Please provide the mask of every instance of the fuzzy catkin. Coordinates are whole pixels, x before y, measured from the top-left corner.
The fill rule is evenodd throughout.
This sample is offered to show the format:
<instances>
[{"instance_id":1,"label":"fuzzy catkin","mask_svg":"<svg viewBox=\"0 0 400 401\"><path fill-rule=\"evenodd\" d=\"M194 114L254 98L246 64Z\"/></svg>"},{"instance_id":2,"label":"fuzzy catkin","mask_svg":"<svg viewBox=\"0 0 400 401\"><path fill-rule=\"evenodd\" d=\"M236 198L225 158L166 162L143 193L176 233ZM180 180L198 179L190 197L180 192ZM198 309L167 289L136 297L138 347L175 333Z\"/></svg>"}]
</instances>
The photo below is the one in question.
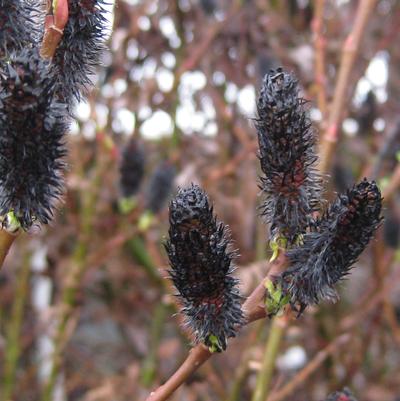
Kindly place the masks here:
<instances>
[{"instance_id":1,"label":"fuzzy catkin","mask_svg":"<svg viewBox=\"0 0 400 401\"><path fill-rule=\"evenodd\" d=\"M58 90L58 95L62 100L72 106L76 101L80 101L92 85L91 75L95 74L95 69L99 65L101 55L105 48L104 40L106 19L104 6L106 2L102 0L69 0L69 18L64 30L63 36L54 55L53 62L57 72L59 81Z\"/></svg>"},{"instance_id":2,"label":"fuzzy catkin","mask_svg":"<svg viewBox=\"0 0 400 401\"><path fill-rule=\"evenodd\" d=\"M278 68L265 76L258 100L257 105L258 116L256 120L259 148L259 158L262 172L261 183L261 188L265 195L265 200L262 206L262 213L271 224L271 237L284 236L290 245L294 244L299 235L305 232L312 218L312 213L318 209L320 194L321 180L315 168L317 157L315 153L315 135L305 108L306 101L299 96L298 83L294 76Z\"/></svg>"},{"instance_id":3,"label":"fuzzy catkin","mask_svg":"<svg viewBox=\"0 0 400 401\"><path fill-rule=\"evenodd\" d=\"M229 250L230 243L226 227L216 220L206 194L200 187L193 185L185 189L180 189L176 197L170 204L169 215L170 224L169 237L166 247L171 266L170 275L176 288L183 307L182 312L185 317L186 325L194 336L195 343L203 343L208 346L212 345L211 340L213 336L217 338L221 349L225 349L227 338L235 336L237 328L243 323L243 316L241 308L241 296L237 287L238 281L231 275L234 269L233 263L234 253Z\"/></svg>"},{"instance_id":4,"label":"fuzzy catkin","mask_svg":"<svg viewBox=\"0 0 400 401\"><path fill-rule=\"evenodd\" d=\"M146 208L153 213L158 213L166 204L170 196L173 189L173 184L176 172L175 167L170 163L165 161L157 165L150 179L148 187L146 193L146 201L145 199Z\"/></svg>"},{"instance_id":5,"label":"fuzzy catkin","mask_svg":"<svg viewBox=\"0 0 400 401\"><path fill-rule=\"evenodd\" d=\"M37 49L27 49L10 54L9 64L0 69L0 216L13 211L23 229L29 229L35 221L46 224L52 219L55 202L62 194L63 186L62 174L65 167L63 159L66 153L63 141L63 135L66 129L66 110L65 106L57 102L54 97L55 79L49 68L49 64L41 58Z\"/></svg>"},{"instance_id":6,"label":"fuzzy catkin","mask_svg":"<svg viewBox=\"0 0 400 401\"><path fill-rule=\"evenodd\" d=\"M349 389L345 388L343 390L334 392L335 393L331 393L325 401L357 401L357 400L353 395Z\"/></svg>"},{"instance_id":7,"label":"fuzzy catkin","mask_svg":"<svg viewBox=\"0 0 400 401\"><path fill-rule=\"evenodd\" d=\"M329 207L322 217L316 223L313 229L303 237L303 244L286 252L291 266L281 275L284 292L290 296L290 301L293 307L299 306L301 313L308 304L317 304L321 299L335 300L338 296L333 286L348 274L350 269L369 242L381 220L381 214L382 201L381 194L375 182L369 182L365 179L337 198Z\"/></svg>"},{"instance_id":8,"label":"fuzzy catkin","mask_svg":"<svg viewBox=\"0 0 400 401\"><path fill-rule=\"evenodd\" d=\"M7 58L10 52L20 50L25 47L29 47L34 43L38 30L34 21L34 14L38 12L39 8L39 3L36 1L31 1L29 5L26 1L16 0L0 0L0 59Z\"/></svg>"},{"instance_id":9,"label":"fuzzy catkin","mask_svg":"<svg viewBox=\"0 0 400 401\"><path fill-rule=\"evenodd\" d=\"M120 174L120 186L123 197L129 197L135 195L140 189L145 171L145 164L146 160L144 148L135 138L132 138L125 147L122 154L122 158L119 170Z\"/></svg>"}]
</instances>

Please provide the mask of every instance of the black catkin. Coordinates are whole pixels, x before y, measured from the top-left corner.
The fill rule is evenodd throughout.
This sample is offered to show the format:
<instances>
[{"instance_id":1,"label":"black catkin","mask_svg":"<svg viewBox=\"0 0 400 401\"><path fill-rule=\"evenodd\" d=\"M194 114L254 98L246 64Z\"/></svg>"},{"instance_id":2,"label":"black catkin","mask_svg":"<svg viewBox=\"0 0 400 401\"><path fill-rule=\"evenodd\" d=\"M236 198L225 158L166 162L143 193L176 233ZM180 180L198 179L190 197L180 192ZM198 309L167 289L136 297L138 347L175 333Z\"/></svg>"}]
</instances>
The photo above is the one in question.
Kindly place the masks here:
<instances>
[{"instance_id":1,"label":"black catkin","mask_svg":"<svg viewBox=\"0 0 400 401\"><path fill-rule=\"evenodd\" d=\"M120 186L123 197L130 197L135 195L139 191L145 171L145 165L146 159L144 149L141 143L140 143L134 138L132 138L125 147L122 154L122 158L119 170L120 172Z\"/></svg>"},{"instance_id":2,"label":"black catkin","mask_svg":"<svg viewBox=\"0 0 400 401\"><path fill-rule=\"evenodd\" d=\"M105 48L104 38L106 21L104 5L107 4L102 0L69 0L69 16L68 21L64 29L63 37L56 50L53 60L59 78L58 93L61 99L70 105L73 105L75 101L80 101L92 85L91 75L95 74L95 69L99 65L101 55Z\"/></svg>"},{"instance_id":3,"label":"black catkin","mask_svg":"<svg viewBox=\"0 0 400 401\"><path fill-rule=\"evenodd\" d=\"M169 162L166 161L159 164L155 169L150 179L146 195L146 209L150 210L153 213L157 213L163 208L171 194L173 187L174 180L176 172L175 167Z\"/></svg>"},{"instance_id":4,"label":"black catkin","mask_svg":"<svg viewBox=\"0 0 400 401\"><path fill-rule=\"evenodd\" d=\"M171 202L169 212L170 227L169 232L169 239L166 245L171 267L170 274L183 306L182 312L185 317L186 325L193 334L195 343L203 343L208 346L216 345L213 340L217 339L219 351L226 348L226 339L235 336L236 330L243 322L243 314L241 308L241 296L237 287L239 281L231 275L234 269L233 263L234 253L229 250L230 242L226 228L223 223L217 221L205 192L199 186L193 185L185 189L180 189L175 199Z\"/></svg>"},{"instance_id":5,"label":"black catkin","mask_svg":"<svg viewBox=\"0 0 400 401\"><path fill-rule=\"evenodd\" d=\"M9 63L0 69L0 215L3 216L12 211L23 229L29 229L35 221L46 224L52 219L55 202L62 194L63 184L62 174L65 167L63 159L66 153L63 141L63 135L66 129L66 107L55 100L54 94L55 84L55 78L49 68L49 64L41 58L37 49L27 49L11 54Z\"/></svg>"},{"instance_id":6,"label":"black catkin","mask_svg":"<svg viewBox=\"0 0 400 401\"><path fill-rule=\"evenodd\" d=\"M200 0L200 3L201 7L206 15L211 16L214 14L217 8L217 4L216 4L215 0Z\"/></svg>"},{"instance_id":7,"label":"black catkin","mask_svg":"<svg viewBox=\"0 0 400 401\"><path fill-rule=\"evenodd\" d=\"M337 391L333 393L332 393L327 397L325 401L357 401L357 400L349 389L345 388L341 391Z\"/></svg>"},{"instance_id":8,"label":"black catkin","mask_svg":"<svg viewBox=\"0 0 400 401\"><path fill-rule=\"evenodd\" d=\"M300 97L297 80L290 74L278 68L265 76L258 100L257 105L258 116L256 122L259 146L259 158L262 172L261 187L266 197L265 201L262 207L262 213L271 224L271 237L285 237L290 245L294 244L299 235L305 233L312 217L312 213L318 209L319 203L321 180L315 168L317 157L315 153L315 135L305 108L306 100Z\"/></svg>"},{"instance_id":9,"label":"black catkin","mask_svg":"<svg viewBox=\"0 0 400 401\"><path fill-rule=\"evenodd\" d=\"M378 114L378 105L376 97L373 91L371 89L367 94L360 107L357 113L356 117L358 124L358 131L361 136L368 136L372 131L374 122Z\"/></svg>"},{"instance_id":10,"label":"black catkin","mask_svg":"<svg viewBox=\"0 0 400 401\"><path fill-rule=\"evenodd\" d=\"M31 46L35 41L38 31L34 22L34 15L39 8L37 1L31 1L29 5L26 1L18 0L0 0L0 59L7 58L10 52L23 49L22 48Z\"/></svg>"},{"instance_id":11,"label":"black catkin","mask_svg":"<svg viewBox=\"0 0 400 401\"><path fill-rule=\"evenodd\" d=\"M286 252L291 266L281 275L283 291L290 296L290 302L293 307L299 306L301 313L308 304L317 304L321 299L335 300L338 296L333 286L348 274L351 267L368 244L381 220L380 216L382 203L381 194L375 182L369 182L365 179L337 198L329 207L321 219L317 220L314 229L304 235L302 245Z\"/></svg>"}]
</instances>

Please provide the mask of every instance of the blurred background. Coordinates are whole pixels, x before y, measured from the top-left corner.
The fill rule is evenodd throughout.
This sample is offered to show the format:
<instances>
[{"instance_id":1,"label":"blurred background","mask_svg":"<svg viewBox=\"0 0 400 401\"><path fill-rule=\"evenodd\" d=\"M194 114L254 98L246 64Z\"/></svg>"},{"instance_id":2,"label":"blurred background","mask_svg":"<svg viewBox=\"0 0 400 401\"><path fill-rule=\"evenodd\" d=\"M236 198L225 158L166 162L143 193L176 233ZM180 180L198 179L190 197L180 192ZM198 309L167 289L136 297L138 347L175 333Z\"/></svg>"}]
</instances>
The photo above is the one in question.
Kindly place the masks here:
<instances>
[{"instance_id":1,"label":"blurred background","mask_svg":"<svg viewBox=\"0 0 400 401\"><path fill-rule=\"evenodd\" d=\"M359 1L340 0L314 1L303 0L117 0L108 4L109 36L102 67L93 78L95 86L87 101L77 105L68 140L69 152L66 199L52 225L21 236L12 249L0 274L0 401L44 400L42 391L52 374L55 390L49 399L57 401L140 401L174 372L190 350L190 340L182 329L172 286L166 278L167 260L162 244L168 229L168 202L178 187L198 182L209 194L219 219L228 224L240 255L236 262L243 293L248 295L265 274L266 259L269 255L267 229L257 210L260 203L256 135L253 122L257 95L264 75L271 69L281 66L297 76L317 133L324 136L345 40L352 28ZM291 401L321 401L332 391L349 386L360 401L398 401L400 397L400 309L399 194L392 181L399 177L400 147L400 2L393 0L379 0L376 4L365 28L347 90L340 128L340 138L326 182L326 199L331 198L365 176L376 180L382 189L390 187L384 210L386 218L371 246L364 252L352 274L340 287L341 300L336 304L324 304L291 321L280 350L272 387L272 397L317 356L319 364L297 384L294 393L279 399ZM171 399L175 401L250 401L268 333L270 322L262 320L244 328L238 338L230 341L228 351L211 359ZM56 371L53 366L55 344L61 350ZM345 332L350 334L343 342L336 339Z\"/></svg>"}]
</instances>

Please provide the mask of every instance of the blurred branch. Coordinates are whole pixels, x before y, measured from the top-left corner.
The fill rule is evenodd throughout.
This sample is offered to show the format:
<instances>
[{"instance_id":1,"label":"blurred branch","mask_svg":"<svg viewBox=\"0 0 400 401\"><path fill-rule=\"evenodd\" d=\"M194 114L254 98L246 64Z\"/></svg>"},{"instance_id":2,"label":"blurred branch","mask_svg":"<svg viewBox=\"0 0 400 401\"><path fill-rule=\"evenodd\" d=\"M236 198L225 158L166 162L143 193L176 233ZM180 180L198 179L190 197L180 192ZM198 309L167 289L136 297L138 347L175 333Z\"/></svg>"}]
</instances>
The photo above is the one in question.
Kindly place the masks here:
<instances>
[{"instance_id":1,"label":"blurred branch","mask_svg":"<svg viewBox=\"0 0 400 401\"><path fill-rule=\"evenodd\" d=\"M398 163L396 168L393 173L389 182L383 191L383 196L385 203L389 203L396 192L399 189L400 185L400 163Z\"/></svg>"},{"instance_id":2,"label":"blurred branch","mask_svg":"<svg viewBox=\"0 0 400 401\"><path fill-rule=\"evenodd\" d=\"M4 229L0 229L0 270L3 265L5 259L13 243L17 236L9 233L5 230Z\"/></svg>"},{"instance_id":3,"label":"blurred branch","mask_svg":"<svg viewBox=\"0 0 400 401\"><path fill-rule=\"evenodd\" d=\"M389 326L391 329L394 338L400 347L400 327L398 319L396 315L396 311L388 296L388 294L385 294L385 298L383 304L383 308L385 317Z\"/></svg>"},{"instance_id":4,"label":"blurred branch","mask_svg":"<svg viewBox=\"0 0 400 401\"><path fill-rule=\"evenodd\" d=\"M83 192L82 207L80 211L80 219L79 234L72 258L72 262L65 279L65 282L61 297L55 330L54 341L54 349L52 357L51 369L48 380L45 386L42 401L51 401L52 399L57 377L62 365L63 351L69 335L67 328L75 310L76 302L76 295L81 285L82 279L87 269L87 257L90 241L93 231L93 219L95 215L96 205L104 174L107 171L109 159L103 163L100 162L100 166L96 171L92 187Z\"/></svg>"},{"instance_id":5,"label":"blurred branch","mask_svg":"<svg viewBox=\"0 0 400 401\"><path fill-rule=\"evenodd\" d=\"M163 328L165 320L169 307L167 304L162 301L156 307L152 321L152 325L150 331L149 350L144 361L142 365L141 372L141 380L145 387L150 386L153 382L155 374L157 367L157 355L159 344L162 338Z\"/></svg>"},{"instance_id":6,"label":"blurred branch","mask_svg":"<svg viewBox=\"0 0 400 401\"><path fill-rule=\"evenodd\" d=\"M216 37L227 23L235 16L242 6L241 1L233 0L231 9L227 13L224 19L215 23L214 23L205 30L206 35L200 43L195 43L189 50L190 56L186 58L178 69L176 78L178 78L177 81L182 76L184 72L194 69L202 59L205 54Z\"/></svg>"},{"instance_id":7,"label":"blurred branch","mask_svg":"<svg viewBox=\"0 0 400 401\"><path fill-rule=\"evenodd\" d=\"M19 357L21 354L21 348L20 335L23 318L23 314L26 301L29 291L30 259L30 255L28 252L23 259L22 266L17 276L17 286L13 304L11 319L7 327L7 331L5 353L3 386L1 396L3 401L7 401L11 399L14 390L17 367Z\"/></svg>"},{"instance_id":8,"label":"blurred branch","mask_svg":"<svg viewBox=\"0 0 400 401\"><path fill-rule=\"evenodd\" d=\"M339 71L334 93L333 101L330 107L327 126L321 146L320 153L320 171L324 174L330 170L331 164L339 137L340 127L342 119L342 112L348 98L348 90L350 79L352 69L354 65L368 20L378 0L361 0L358 6L352 30L346 39L343 46Z\"/></svg>"},{"instance_id":9,"label":"blurred branch","mask_svg":"<svg viewBox=\"0 0 400 401\"><path fill-rule=\"evenodd\" d=\"M390 293L395 286L398 281L398 278L388 278L388 283L382 283L381 287L371 289L371 290L354 308L354 312L343 318L339 325L339 329L342 331L347 331L365 319L368 313L378 306L384 299L386 295ZM392 263L394 255L388 259L386 263Z\"/></svg>"},{"instance_id":10,"label":"blurred branch","mask_svg":"<svg viewBox=\"0 0 400 401\"><path fill-rule=\"evenodd\" d=\"M358 325L365 317L366 313L381 303L390 292L393 287L393 283L397 280L391 280L389 285L384 285L383 281L379 284L377 289L373 289L366 296L367 302L363 300L354 309L354 313L344 318L338 326L342 333L338 336L326 347L322 350L318 352L312 360L284 386L271 394L271 396L265 401L281 401L288 397L314 373L328 357L338 350L341 346L346 344L352 337L349 331ZM386 271L393 261L393 255L382 262L382 269Z\"/></svg>"},{"instance_id":11,"label":"blurred branch","mask_svg":"<svg viewBox=\"0 0 400 401\"><path fill-rule=\"evenodd\" d=\"M249 365L254 347L249 347L244 350L240 363L238 363L234 376L234 379L228 396L225 401L236 401L240 400L241 391L249 369ZM251 331L247 339L244 340L244 344L255 344L258 337L260 333L264 327L264 322L260 320L257 324L255 330Z\"/></svg>"},{"instance_id":12,"label":"blurred branch","mask_svg":"<svg viewBox=\"0 0 400 401\"><path fill-rule=\"evenodd\" d=\"M203 344L199 344L192 349L184 362L172 376L168 379L166 383L161 386L155 391L151 392L146 401L165 401L205 362L213 355ZM266 277L256 288L250 295L244 303L242 307L246 317L247 324L255 320L260 319L266 316L265 306L262 303L265 296L266 288L265 290L264 282L279 273L286 264L286 258L282 256L269 265L270 268Z\"/></svg>"},{"instance_id":13,"label":"blurred branch","mask_svg":"<svg viewBox=\"0 0 400 401\"><path fill-rule=\"evenodd\" d=\"M328 357L338 350L341 346L347 343L351 337L350 333L346 333L339 336L326 347L317 353L311 361L284 386L279 390L273 393L266 401L281 401L288 397L314 373Z\"/></svg>"},{"instance_id":14,"label":"blurred branch","mask_svg":"<svg viewBox=\"0 0 400 401\"><path fill-rule=\"evenodd\" d=\"M366 318L366 314L381 303L390 292L397 280L390 280L389 284L381 286L378 290L374 289L366 296L367 302L363 301L354 308L354 313L342 319L338 326L342 333L338 336L326 347L322 350L318 352L312 360L296 375L285 385L282 388L271 394L267 401L281 401L288 397L314 373L328 357L338 350L341 346L346 344L352 337L349 331L355 327ZM387 268L394 259L389 257L385 262L384 268Z\"/></svg>"},{"instance_id":15,"label":"blurred branch","mask_svg":"<svg viewBox=\"0 0 400 401\"><path fill-rule=\"evenodd\" d=\"M172 113L174 124L174 128L171 139L172 147L176 148L180 141L180 136L176 122L177 110L179 103L177 96L178 89L182 75L186 72L192 70L197 67L215 39L228 22L237 14L241 7L241 1L234 0L231 8L223 20L211 24L202 32L206 32L205 36L200 41L196 41L195 44L187 49L188 56L184 59L180 50L178 53L177 68L174 77L174 83L170 91L164 96L174 95L173 108ZM183 45L184 42L184 34L178 28L178 34Z\"/></svg>"},{"instance_id":16,"label":"blurred branch","mask_svg":"<svg viewBox=\"0 0 400 401\"><path fill-rule=\"evenodd\" d=\"M132 254L136 260L145 270L150 279L159 287L163 287L164 281L158 271L156 266L148 252L147 252L145 244L142 239L138 236L134 236L134 237L128 240L127 245Z\"/></svg>"},{"instance_id":17,"label":"blurred branch","mask_svg":"<svg viewBox=\"0 0 400 401\"><path fill-rule=\"evenodd\" d=\"M322 121L324 121L327 113L326 79L325 60L325 53L326 41L323 35L323 22L325 0L316 0L315 3L314 19L312 24L312 28L314 36L315 58L315 81L317 93L318 107L322 114Z\"/></svg>"},{"instance_id":18,"label":"blurred branch","mask_svg":"<svg viewBox=\"0 0 400 401\"><path fill-rule=\"evenodd\" d=\"M271 382L276 363L276 359L278 354L282 338L289 321L289 314L287 309L283 316L276 316L273 318L267 342L260 371L258 372L256 384L254 392L253 391L252 401L264 401L268 395Z\"/></svg>"}]
</instances>

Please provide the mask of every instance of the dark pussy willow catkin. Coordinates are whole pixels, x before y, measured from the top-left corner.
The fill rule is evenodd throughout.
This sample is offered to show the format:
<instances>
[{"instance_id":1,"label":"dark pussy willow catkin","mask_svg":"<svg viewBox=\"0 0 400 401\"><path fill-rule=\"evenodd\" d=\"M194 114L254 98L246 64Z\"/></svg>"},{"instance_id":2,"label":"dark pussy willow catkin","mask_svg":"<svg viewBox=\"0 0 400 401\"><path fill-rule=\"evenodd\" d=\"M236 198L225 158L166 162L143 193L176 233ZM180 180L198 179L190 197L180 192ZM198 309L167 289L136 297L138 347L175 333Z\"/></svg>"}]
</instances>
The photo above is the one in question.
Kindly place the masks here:
<instances>
[{"instance_id":1,"label":"dark pussy willow catkin","mask_svg":"<svg viewBox=\"0 0 400 401\"><path fill-rule=\"evenodd\" d=\"M50 69L48 63L41 58L37 49L16 51L10 55L8 64L0 68L0 215L5 215L12 211L24 229L29 229L35 221L46 224L52 218L55 201L61 196L63 186L62 173L65 167L63 159L65 152L63 137L66 127L66 107L55 100L54 92L55 86L55 78Z\"/></svg>"},{"instance_id":2,"label":"dark pussy willow catkin","mask_svg":"<svg viewBox=\"0 0 400 401\"><path fill-rule=\"evenodd\" d=\"M16 50L21 50L22 48L31 46L34 42L38 33L37 25L34 22L34 15L40 9L40 5L38 1L30 1L30 5L26 1L18 0L0 0L0 59L7 58L9 53Z\"/></svg>"},{"instance_id":3,"label":"dark pussy willow catkin","mask_svg":"<svg viewBox=\"0 0 400 401\"><path fill-rule=\"evenodd\" d=\"M174 165L167 161L163 161L155 167L155 169L150 178L146 193L146 197L145 201L146 209L150 210L153 213L157 213L163 209L166 205L172 193L174 180L176 172Z\"/></svg>"},{"instance_id":4,"label":"dark pussy willow catkin","mask_svg":"<svg viewBox=\"0 0 400 401\"><path fill-rule=\"evenodd\" d=\"M287 256L290 262L290 266L282 275L282 284L284 293L290 295L290 301L293 307L300 306L300 313L308 304L317 304L321 299L335 300L338 296L333 286L348 274L350 269L369 242L381 221L381 214L382 201L381 194L375 182L369 182L365 179L337 198L329 207L310 232L304 235L302 245L287 251Z\"/></svg>"},{"instance_id":5,"label":"dark pussy willow catkin","mask_svg":"<svg viewBox=\"0 0 400 401\"><path fill-rule=\"evenodd\" d=\"M259 158L262 172L261 187L265 195L265 200L262 206L262 213L271 224L271 237L281 236L288 240L289 245L294 244L299 234L305 233L314 212L318 209L320 193L321 180L315 169L317 158L315 154L315 135L305 108L306 100L300 97L297 81L294 76L278 68L265 76L258 99L257 106L258 116L256 120L259 148Z\"/></svg>"},{"instance_id":6,"label":"dark pussy willow catkin","mask_svg":"<svg viewBox=\"0 0 400 401\"><path fill-rule=\"evenodd\" d=\"M64 29L63 36L58 46L53 59L53 63L57 71L59 83L58 88L58 94L62 100L71 105L80 100L92 85L91 75L95 74L95 69L99 64L101 55L105 48L104 40L105 28L106 23L104 6L106 2L102 0L69 0L69 16L67 24Z\"/></svg>"},{"instance_id":7,"label":"dark pussy willow catkin","mask_svg":"<svg viewBox=\"0 0 400 401\"><path fill-rule=\"evenodd\" d=\"M334 392L335 393L331 393L325 401L357 401L357 400L353 395L349 389L345 388L343 390Z\"/></svg>"},{"instance_id":8,"label":"dark pussy willow catkin","mask_svg":"<svg viewBox=\"0 0 400 401\"><path fill-rule=\"evenodd\" d=\"M122 154L122 158L119 170L120 172L120 186L123 197L129 197L135 195L139 190L144 176L146 159L143 145L134 138L131 138L130 140L123 150Z\"/></svg>"},{"instance_id":9,"label":"dark pussy willow catkin","mask_svg":"<svg viewBox=\"0 0 400 401\"><path fill-rule=\"evenodd\" d=\"M183 307L182 311L187 326L193 334L195 343L203 343L209 346L215 345L215 338L218 343L218 350L226 349L226 339L235 336L236 330L243 322L243 315L241 309L241 296L237 287L238 281L231 275L234 269L233 263L234 253L228 249L230 245L229 237L226 228L223 223L217 221L205 192L199 186L193 185L185 189L180 189L177 195L170 205L169 214L170 225L169 232L169 239L166 245L171 267L170 274Z\"/></svg>"}]
</instances>

